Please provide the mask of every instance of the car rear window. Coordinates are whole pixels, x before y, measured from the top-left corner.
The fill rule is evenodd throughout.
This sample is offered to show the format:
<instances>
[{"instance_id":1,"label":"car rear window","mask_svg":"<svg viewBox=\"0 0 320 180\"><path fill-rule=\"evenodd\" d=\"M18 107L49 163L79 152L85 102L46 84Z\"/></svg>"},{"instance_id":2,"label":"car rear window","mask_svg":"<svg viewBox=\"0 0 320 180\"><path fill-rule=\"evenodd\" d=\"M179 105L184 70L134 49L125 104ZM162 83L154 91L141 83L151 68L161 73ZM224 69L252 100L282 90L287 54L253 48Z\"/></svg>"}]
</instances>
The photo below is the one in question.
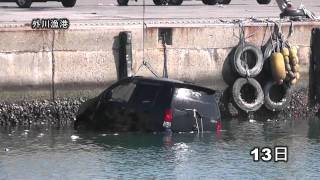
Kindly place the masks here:
<instances>
[{"instance_id":1,"label":"car rear window","mask_svg":"<svg viewBox=\"0 0 320 180\"><path fill-rule=\"evenodd\" d=\"M173 107L180 110L189 109L195 109L203 116L216 119L220 117L220 114L218 106L216 102L216 98L214 94L209 94L205 92L192 89L184 88L175 88L172 104Z\"/></svg>"},{"instance_id":2,"label":"car rear window","mask_svg":"<svg viewBox=\"0 0 320 180\"><path fill-rule=\"evenodd\" d=\"M161 90L162 86L155 84L151 84L139 83L138 85L137 83L136 93L135 91L134 97L131 103L137 107L144 108L152 107L155 103L156 100Z\"/></svg>"}]
</instances>

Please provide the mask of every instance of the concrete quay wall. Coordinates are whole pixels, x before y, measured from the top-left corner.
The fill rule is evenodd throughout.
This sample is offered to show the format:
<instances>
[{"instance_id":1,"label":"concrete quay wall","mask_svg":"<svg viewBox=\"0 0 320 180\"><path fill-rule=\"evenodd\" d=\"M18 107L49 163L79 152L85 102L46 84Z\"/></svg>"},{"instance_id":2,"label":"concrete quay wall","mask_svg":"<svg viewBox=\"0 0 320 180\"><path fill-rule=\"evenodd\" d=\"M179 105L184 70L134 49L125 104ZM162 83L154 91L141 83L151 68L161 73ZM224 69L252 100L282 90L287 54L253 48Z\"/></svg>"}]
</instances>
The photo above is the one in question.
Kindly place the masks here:
<instances>
[{"instance_id":1,"label":"concrete quay wall","mask_svg":"<svg viewBox=\"0 0 320 180\"><path fill-rule=\"evenodd\" d=\"M162 75L163 69L165 52L167 59L168 74L170 78L188 81L221 90L228 86L224 79L228 76L230 69L226 60L232 48L238 44L238 25L232 24L190 24L186 25L168 24L147 24L146 34L144 39L142 25L137 23L127 25L93 24L74 24L67 30L32 30L29 25L9 25L0 27L0 100L25 99L51 99L55 97L66 97L93 96L118 79L118 35L120 31L132 31L133 60L132 70L135 75L152 76L151 72L144 67L139 69L143 58L150 64L157 74ZM293 23L294 34L289 40L291 44L299 46L298 54L300 58L302 75L303 79L308 80L311 31L314 27L320 27L320 22ZM269 39L272 28L270 23L246 23L245 28L245 34L251 37L245 40L261 47ZM165 51L159 38L159 31L164 28L172 32L172 45L167 45ZM290 23L286 23L281 26L285 35L289 32Z\"/></svg>"}]
</instances>

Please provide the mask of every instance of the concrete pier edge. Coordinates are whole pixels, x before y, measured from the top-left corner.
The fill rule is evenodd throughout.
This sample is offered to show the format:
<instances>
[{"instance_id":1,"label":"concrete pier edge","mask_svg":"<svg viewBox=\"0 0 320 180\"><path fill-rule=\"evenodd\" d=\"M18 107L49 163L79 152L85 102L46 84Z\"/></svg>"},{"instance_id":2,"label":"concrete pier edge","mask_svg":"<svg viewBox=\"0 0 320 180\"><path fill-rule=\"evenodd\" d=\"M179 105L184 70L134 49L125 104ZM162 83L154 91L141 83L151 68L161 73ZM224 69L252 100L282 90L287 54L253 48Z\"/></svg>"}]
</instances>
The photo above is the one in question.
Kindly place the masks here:
<instances>
[{"instance_id":1,"label":"concrete pier edge","mask_svg":"<svg viewBox=\"0 0 320 180\"><path fill-rule=\"evenodd\" d=\"M27 97L19 97L18 92L31 92L39 90L39 94L35 93L31 98L50 99L56 93L57 97L82 96L93 96L93 94L117 80L118 48L118 35L120 31L132 31L133 59L133 74L142 62L142 35L143 31L141 21L135 19L136 23L113 20L114 25L94 23L89 24L73 23L69 30L32 30L30 26L25 24L0 26L0 78L0 88L7 93L1 93L2 99L10 99L11 94L15 94L12 99L23 99ZM200 20L192 19L183 24L173 20L176 24L169 23L165 20L151 25L146 19L147 27L145 41L145 58L151 64L158 74L162 74L163 66L163 49L158 37L159 29L165 27L172 30L172 45L167 45L168 69L169 78L184 80L217 89L222 90L227 87L222 72L226 65L225 61L232 48L238 44L239 40L236 36L238 25L234 23L225 23L203 24ZM299 56L301 63L302 79L308 80L308 75L310 56L310 41L312 28L319 27L320 22L314 21L310 22L293 22L294 34L289 40L291 44L299 46ZM267 23L244 21L246 35L254 34L247 41L261 47L267 40L272 28L272 22ZM284 22L282 26L284 34L288 33L291 22ZM148 70L144 69L136 75L153 76Z\"/></svg>"}]
</instances>

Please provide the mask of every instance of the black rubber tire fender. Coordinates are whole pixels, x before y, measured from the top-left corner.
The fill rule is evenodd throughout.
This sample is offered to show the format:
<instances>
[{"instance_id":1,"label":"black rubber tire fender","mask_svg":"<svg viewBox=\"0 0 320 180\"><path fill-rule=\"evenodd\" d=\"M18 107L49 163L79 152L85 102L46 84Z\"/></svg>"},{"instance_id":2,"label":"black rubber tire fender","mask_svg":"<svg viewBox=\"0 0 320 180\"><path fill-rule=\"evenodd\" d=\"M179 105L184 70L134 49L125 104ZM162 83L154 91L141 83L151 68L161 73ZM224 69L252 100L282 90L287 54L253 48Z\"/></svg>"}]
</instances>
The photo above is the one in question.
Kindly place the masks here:
<instances>
[{"instance_id":1,"label":"black rubber tire fender","mask_svg":"<svg viewBox=\"0 0 320 180\"><path fill-rule=\"evenodd\" d=\"M243 44L239 44L236 49L234 55L233 61L232 62L232 66L235 72L239 74L240 76L245 77L255 77L260 73L263 68L264 61L261 49L249 43L245 43ZM243 53L247 52L247 51L252 53L254 55L255 65L251 68L248 69L248 75L246 69L246 68L243 63L244 63L241 57L243 54Z\"/></svg>"},{"instance_id":2,"label":"black rubber tire fender","mask_svg":"<svg viewBox=\"0 0 320 180\"><path fill-rule=\"evenodd\" d=\"M306 16L305 12L301 9L292 10L286 9L285 8L281 14L280 13L280 18L290 17L293 18L300 19L298 18L306 17Z\"/></svg>"},{"instance_id":3,"label":"black rubber tire fender","mask_svg":"<svg viewBox=\"0 0 320 180\"><path fill-rule=\"evenodd\" d=\"M64 7L69 8L74 7L77 1L78 0L62 0L62 2L61 2Z\"/></svg>"},{"instance_id":4,"label":"black rubber tire fender","mask_svg":"<svg viewBox=\"0 0 320 180\"><path fill-rule=\"evenodd\" d=\"M255 111L259 110L264 103L264 94L261 86L258 81L252 78L247 78L249 79L243 78L238 78L233 85L232 90L232 92L233 100L238 107L242 110L248 112ZM255 93L254 96L255 96L253 102L247 102L244 98L243 100L241 89L247 84L254 88Z\"/></svg>"},{"instance_id":5,"label":"black rubber tire fender","mask_svg":"<svg viewBox=\"0 0 320 180\"><path fill-rule=\"evenodd\" d=\"M274 81L270 81L266 83L263 89L265 97L264 100L264 104L267 109L273 111L280 111L287 107L291 99L291 92L290 88L286 87L286 85L285 84L279 85ZM281 93L280 96L281 96L281 100L275 101L271 98L271 94L270 93L271 89L273 86L277 86L281 88L282 89L276 89L276 92Z\"/></svg>"},{"instance_id":6,"label":"black rubber tire fender","mask_svg":"<svg viewBox=\"0 0 320 180\"><path fill-rule=\"evenodd\" d=\"M219 3L220 4L224 4L225 5L230 4L231 0L220 0Z\"/></svg>"},{"instance_id":7,"label":"black rubber tire fender","mask_svg":"<svg viewBox=\"0 0 320 180\"><path fill-rule=\"evenodd\" d=\"M257 0L258 4L269 4L271 1L272 0Z\"/></svg>"},{"instance_id":8,"label":"black rubber tire fender","mask_svg":"<svg viewBox=\"0 0 320 180\"><path fill-rule=\"evenodd\" d=\"M214 5L218 3L218 0L202 0L203 4L210 5Z\"/></svg>"},{"instance_id":9,"label":"black rubber tire fender","mask_svg":"<svg viewBox=\"0 0 320 180\"><path fill-rule=\"evenodd\" d=\"M130 0L117 0L118 5L121 6L127 6L129 1Z\"/></svg>"},{"instance_id":10,"label":"black rubber tire fender","mask_svg":"<svg viewBox=\"0 0 320 180\"><path fill-rule=\"evenodd\" d=\"M177 6L182 4L183 2L183 0L170 0L169 3L169 5L172 5Z\"/></svg>"},{"instance_id":11,"label":"black rubber tire fender","mask_svg":"<svg viewBox=\"0 0 320 180\"><path fill-rule=\"evenodd\" d=\"M17 4L19 8L30 8L32 3L32 0L16 0L16 4Z\"/></svg>"}]
</instances>

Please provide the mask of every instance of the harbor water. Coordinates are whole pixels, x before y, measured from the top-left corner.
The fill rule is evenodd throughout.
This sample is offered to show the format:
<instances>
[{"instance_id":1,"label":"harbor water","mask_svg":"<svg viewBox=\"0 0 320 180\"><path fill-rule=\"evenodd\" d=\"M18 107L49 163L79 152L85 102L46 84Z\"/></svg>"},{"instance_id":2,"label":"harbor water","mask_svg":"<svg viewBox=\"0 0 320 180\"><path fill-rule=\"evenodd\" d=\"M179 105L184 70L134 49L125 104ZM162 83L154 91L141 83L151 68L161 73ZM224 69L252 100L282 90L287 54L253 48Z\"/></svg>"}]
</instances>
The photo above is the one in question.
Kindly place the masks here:
<instances>
[{"instance_id":1,"label":"harbor water","mask_svg":"<svg viewBox=\"0 0 320 180\"><path fill-rule=\"evenodd\" d=\"M236 119L225 121L220 132L214 132L199 134L192 132L167 135L156 133L117 133L109 134L102 132L78 132L69 127L1 127L0 134L0 179L80 179L219 179L319 179L320 169L320 119L316 117L310 117L305 119L286 119L282 120L270 119L263 121L248 120L244 121ZM277 146L288 146L288 162L277 162L273 160L269 162L254 162L250 151L255 147L268 147L273 148Z\"/></svg>"}]
</instances>

